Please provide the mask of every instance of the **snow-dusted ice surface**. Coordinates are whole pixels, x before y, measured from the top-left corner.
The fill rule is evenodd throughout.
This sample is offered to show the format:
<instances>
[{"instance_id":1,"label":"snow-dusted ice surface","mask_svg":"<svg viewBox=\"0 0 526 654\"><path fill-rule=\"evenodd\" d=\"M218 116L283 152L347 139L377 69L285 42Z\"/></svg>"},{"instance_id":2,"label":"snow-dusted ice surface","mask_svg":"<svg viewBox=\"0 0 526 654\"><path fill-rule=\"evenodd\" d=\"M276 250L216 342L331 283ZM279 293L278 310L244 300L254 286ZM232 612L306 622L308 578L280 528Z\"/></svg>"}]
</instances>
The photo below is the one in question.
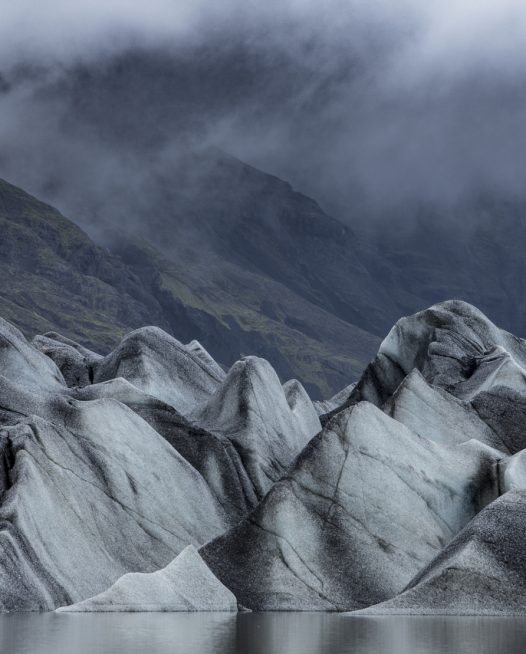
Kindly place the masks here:
<instances>
[{"instance_id":1,"label":"snow-dusted ice surface","mask_svg":"<svg viewBox=\"0 0 526 654\"><path fill-rule=\"evenodd\" d=\"M314 404L310 399L304 387L298 380L293 379L286 382L283 386L287 402L303 433L312 436L316 434L322 428Z\"/></svg>"},{"instance_id":2,"label":"snow-dusted ice surface","mask_svg":"<svg viewBox=\"0 0 526 654\"><path fill-rule=\"evenodd\" d=\"M173 406L183 414L187 414L197 405L212 395L225 376L215 363L211 364L195 345L185 346L159 328L149 327L137 330L127 335L115 350L99 362L94 371L94 382L106 381L118 377L123 377L145 392Z\"/></svg>"},{"instance_id":3,"label":"snow-dusted ice surface","mask_svg":"<svg viewBox=\"0 0 526 654\"><path fill-rule=\"evenodd\" d=\"M225 511L200 474L140 417L113 399L82 403L72 402L61 426L35 416L0 430L5 459L12 465L4 473L0 514L0 556L1 606L6 610L51 609L99 593L128 570L152 571L166 564L189 543L200 544L221 533L229 523Z\"/></svg>"},{"instance_id":4,"label":"snow-dusted ice surface","mask_svg":"<svg viewBox=\"0 0 526 654\"><path fill-rule=\"evenodd\" d=\"M371 615L397 613L401 614L456 615L524 615L526 611L526 549L524 545L526 538L526 491L510 491L481 511L453 541L410 583L405 591L396 597L379 605L367 608L363 612Z\"/></svg>"},{"instance_id":5,"label":"snow-dusted ice surface","mask_svg":"<svg viewBox=\"0 0 526 654\"><path fill-rule=\"evenodd\" d=\"M164 568L152 573L129 573L120 578L115 584L101 594L83 601L78 604L57 609L62 612L108 612L127 611L131 612L148 611L237 611L237 602L235 596L213 575L193 545L189 545L170 563Z\"/></svg>"},{"instance_id":6,"label":"snow-dusted ice surface","mask_svg":"<svg viewBox=\"0 0 526 654\"><path fill-rule=\"evenodd\" d=\"M5 611L50 609L78 602L101 593L128 572L148 574L166 566L188 545L198 546L225 532L258 504L249 462L244 461L233 442L219 433L214 434L184 416L192 405L205 405L226 382L226 375L196 341L185 347L158 329L143 329L125 338L119 348L103 358L56 334L35 338L33 346L9 323L0 322L0 444L4 463L0 477L0 608ZM266 412L278 412L273 424L282 425L278 443L253 441L253 457L260 456L276 467L296 456L320 425L312 407L309 421L309 397L303 396L297 420L280 385L281 405L266 404ZM113 369L119 376L99 382ZM193 565L188 572L188 589L192 584ZM198 608L200 596L194 596Z\"/></svg>"},{"instance_id":7,"label":"snow-dusted ice surface","mask_svg":"<svg viewBox=\"0 0 526 654\"><path fill-rule=\"evenodd\" d=\"M41 352L53 360L63 375L64 379L68 386L84 386L93 382L94 368L103 357L54 332L49 333L41 336L36 336L32 341L32 345Z\"/></svg>"},{"instance_id":8,"label":"snow-dusted ice surface","mask_svg":"<svg viewBox=\"0 0 526 654\"><path fill-rule=\"evenodd\" d=\"M276 484L254 512L231 531L201 549L203 557L222 582L232 589L243 605L254 610L295 610L360 608L393 596L456 535L479 510L498 496L497 455L487 448L472 449L442 445L416 435L369 403L362 402L336 415L303 452L290 472Z\"/></svg>"},{"instance_id":9,"label":"snow-dusted ice surface","mask_svg":"<svg viewBox=\"0 0 526 654\"><path fill-rule=\"evenodd\" d=\"M194 411L190 416L193 421L218 436L229 440L239 454L245 465L257 498L261 499L281 476L301 450L321 427L312 403L297 387L283 388L276 373L267 361L256 357L246 357L232 366L226 378L207 402Z\"/></svg>"},{"instance_id":10,"label":"snow-dusted ice surface","mask_svg":"<svg viewBox=\"0 0 526 654\"><path fill-rule=\"evenodd\" d=\"M196 340L184 345L158 328L142 328L126 336L110 355L101 356L55 333L35 337L31 345L17 329L0 319L0 610L143 611L236 611L239 606L254 610L323 610L422 613L526 614L526 526L526 342L500 330L473 306L451 300L399 321L384 340L377 355L359 379L331 399L314 404L299 381L281 381L267 360L247 356L225 371Z\"/></svg>"},{"instance_id":11,"label":"snow-dusted ice surface","mask_svg":"<svg viewBox=\"0 0 526 654\"><path fill-rule=\"evenodd\" d=\"M341 390L328 400L318 401L314 401L314 406L317 413L321 415L337 410L340 407L346 402L350 395L356 384L353 382Z\"/></svg>"},{"instance_id":12,"label":"snow-dusted ice surface","mask_svg":"<svg viewBox=\"0 0 526 654\"><path fill-rule=\"evenodd\" d=\"M32 390L36 393L51 390L60 390L66 382L55 364L46 356L28 343L19 330L4 320L0 318L0 373L3 377L16 381L19 385Z\"/></svg>"},{"instance_id":13,"label":"snow-dusted ice surface","mask_svg":"<svg viewBox=\"0 0 526 654\"><path fill-rule=\"evenodd\" d=\"M447 444L457 444L474 439L507 452L508 448L499 436L482 420L469 402L462 401L438 387L434 387L428 384L418 370L414 369L401 383L395 392L383 407L385 412L418 434L436 442Z\"/></svg>"},{"instance_id":14,"label":"snow-dusted ice surface","mask_svg":"<svg viewBox=\"0 0 526 654\"><path fill-rule=\"evenodd\" d=\"M526 380L523 371L526 366L526 346L523 340L499 329L474 307L461 301L448 301L398 321L381 345L377 356L368 367L352 392L348 402L364 399L381 406L394 393L404 378L416 368L429 383L442 388L458 398L471 400L479 393L501 386L522 392L526 390Z\"/></svg>"}]
</instances>

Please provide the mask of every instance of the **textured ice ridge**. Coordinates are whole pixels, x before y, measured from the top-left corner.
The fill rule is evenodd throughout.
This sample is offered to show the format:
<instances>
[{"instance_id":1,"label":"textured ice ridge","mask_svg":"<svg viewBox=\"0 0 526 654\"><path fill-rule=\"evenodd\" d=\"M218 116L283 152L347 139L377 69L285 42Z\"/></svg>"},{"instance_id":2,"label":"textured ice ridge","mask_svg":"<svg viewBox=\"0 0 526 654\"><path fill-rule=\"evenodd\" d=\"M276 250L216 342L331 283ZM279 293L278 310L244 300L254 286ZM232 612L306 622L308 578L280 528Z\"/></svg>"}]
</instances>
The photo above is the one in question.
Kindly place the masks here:
<instances>
[{"instance_id":1,"label":"textured ice ridge","mask_svg":"<svg viewBox=\"0 0 526 654\"><path fill-rule=\"evenodd\" d=\"M196 340L186 346L158 328L142 328L126 336L114 351L103 357L55 333L37 336L30 344L15 327L0 319L0 610L125 611L236 611L239 605L254 610L321 610L424 613L516 614L526 612L526 542L526 342L499 329L472 305L451 300L399 321L384 340L377 355L358 380L327 401L313 404L299 381L282 382L267 361L246 356L225 372Z\"/></svg>"}]
</instances>

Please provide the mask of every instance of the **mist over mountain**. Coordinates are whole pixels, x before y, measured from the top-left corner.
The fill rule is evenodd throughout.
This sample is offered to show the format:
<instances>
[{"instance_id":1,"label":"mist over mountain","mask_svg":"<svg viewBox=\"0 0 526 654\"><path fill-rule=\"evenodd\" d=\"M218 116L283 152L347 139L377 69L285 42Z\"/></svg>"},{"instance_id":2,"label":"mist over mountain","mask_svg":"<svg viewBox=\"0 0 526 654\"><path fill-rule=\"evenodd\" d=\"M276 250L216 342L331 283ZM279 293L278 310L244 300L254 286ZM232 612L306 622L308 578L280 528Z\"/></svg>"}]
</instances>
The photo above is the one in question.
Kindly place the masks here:
<instances>
[{"instance_id":1,"label":"mist over mountain","mask_svg":"<svg viewBox=\"0 0 526 654\"><path fill-rule=\"evenodd\" d=\"M472 2L418 3L411 0L392 2L271 2L262 7L233 0L217 4L155 1L147 8L141 3L75 3L74 10L58 0L29 21L22 2L8 11L2 27L2 94L0 98L2 174L71 213L89 196L88 215L96 207L111 210L108 188L140 184L142 171L154 164L176 159L182 143L198 148L216 146L255 166L287 180L341 220L389 223L394 213L409 223L420 204L429 202L441 208L464 203L485 191L507 199L524 196L525 138L522 116L524 99L522 43L526 27L526 11L516 0Z\"/></svg>"},{"instance_id":2,"label":"mist over mountain","mask_svg":"<svg viewBox=\"0 0 526 654\"><path fill-rule=\"evenodd\" d=\"M522 64L519 56L526 14L518 3L470 3L358 3L271 2L265 8L224 1L213 10L203 3L167 3L157 0L147 9L140 3L76 3L75 10L56 0L50 12L23 14L24 3L11 7L1 28L0 109L0 176L58 208L89 235L91 245L112 256L156 306L150 320L183 339L200 338L224 366L249 351L269 358L283 377L298 376L315 396L329 395L352 381L396 319L450 296L472 302L505 328L524 335L524 269L520 246L524 232L524 148ZM135 315L108 327L115 315L105 314L105 329L75 329L68 335L104 350L126 329L143 325L144 306ZM39 318L9 316L28 333L62 327L53 319L44 325ZM22 313L33 309L30 290L16 299ZM5 220L18 220L7 210Z\"/></svg>"},{"instance_id":3,"label":"mist over mountain","mask_svg":"<svg viewBox=\"0 0 526 654\"><path fill-rule=\"evenodd\" d=\"M208 156L208 174L202 181L202 205L174 190L169 195L160 183L151 221L104 231L105 248L95 243L85 232L50 206L5 182L0 182L1 268L0 309L29 336L38 331L58 333L104 352L114 345L126 330L155 324L186 341L201 340L226 368L250 350L272 360L283 380L294 377L302 380L314 397L327 397L356 377L373 353L390 312L398 311L385 295L386 307L380 310L375 301L380 290L357 258L349 258L357 240L349 229L324 214L315 201L294 192L288 184L245 165L235 159L217 154ZM162 213L174 201L179 210ZM286 231L291 241L280 238Z\"/></svg>"}]
</instances>

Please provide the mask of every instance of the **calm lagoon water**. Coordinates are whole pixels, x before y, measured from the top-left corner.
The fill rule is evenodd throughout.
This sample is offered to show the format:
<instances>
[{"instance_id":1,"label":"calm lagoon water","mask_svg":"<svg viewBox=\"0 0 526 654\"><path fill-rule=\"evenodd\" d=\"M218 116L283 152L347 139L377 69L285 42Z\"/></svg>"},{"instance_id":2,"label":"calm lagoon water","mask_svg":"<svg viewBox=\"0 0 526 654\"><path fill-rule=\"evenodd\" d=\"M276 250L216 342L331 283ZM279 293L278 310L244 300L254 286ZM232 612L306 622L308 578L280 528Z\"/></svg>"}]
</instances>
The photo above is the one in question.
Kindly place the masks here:
<instances>
[{"instance_id":1,"label":"calm lagoon water","mask_svg":"<svg viewBox=\"0 0 526 654\"><path fill-rule=\"evenodd\" d=\"M505 618L345 617L334 614L292 613L248 614L93 614L11 614L0 617L0 653L5 654L290 654L522 654L526 651L526 618Z\"/></svg>"}]
</instances>

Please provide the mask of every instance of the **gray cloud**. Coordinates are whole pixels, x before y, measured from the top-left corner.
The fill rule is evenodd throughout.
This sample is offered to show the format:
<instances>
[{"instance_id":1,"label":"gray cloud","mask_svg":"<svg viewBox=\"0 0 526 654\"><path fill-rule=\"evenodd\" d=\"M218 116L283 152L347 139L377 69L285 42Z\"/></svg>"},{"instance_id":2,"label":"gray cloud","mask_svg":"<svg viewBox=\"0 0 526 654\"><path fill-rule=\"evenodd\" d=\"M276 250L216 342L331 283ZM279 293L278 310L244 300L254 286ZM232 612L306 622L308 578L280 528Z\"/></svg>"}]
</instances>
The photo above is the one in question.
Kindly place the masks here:
<instances>
[{"instance_id":1,"label":"gray cloud","mask_svg":"<svg viewBox=\"0 0 526 654\"><path fill-rule=\"evenodd\" d=\"M372 1L354 0L299 1L257 3L151 0L113 0L108 2L51 0L45 4L22 0L4 9L0 29L0 58L4 83L0 88L0 174L80 213L90 197L87 212L126 213L115 199L131 185L147 191L152 173L175 158L183 142L198 147L216 145L260 167L284 177L342 217L373 210L377 214L413 202L455 203L480 192L524 196L526 161L526 131L524 127L526 56L526 6L515 0Z\"/></svg>"}]
</instances>

